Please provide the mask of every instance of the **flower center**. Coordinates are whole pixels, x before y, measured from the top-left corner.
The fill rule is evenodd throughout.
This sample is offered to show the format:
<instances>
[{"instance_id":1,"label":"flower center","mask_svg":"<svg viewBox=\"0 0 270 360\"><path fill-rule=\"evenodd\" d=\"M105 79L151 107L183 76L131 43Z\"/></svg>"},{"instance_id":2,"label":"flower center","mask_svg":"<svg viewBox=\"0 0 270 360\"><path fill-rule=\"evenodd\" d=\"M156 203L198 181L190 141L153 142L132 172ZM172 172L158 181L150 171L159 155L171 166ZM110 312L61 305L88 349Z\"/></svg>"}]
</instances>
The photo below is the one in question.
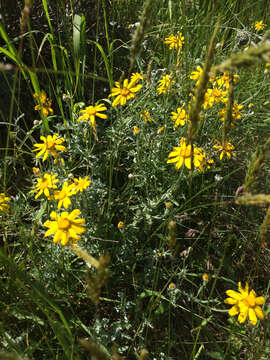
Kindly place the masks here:
<instances>
[{"instance_id":1,"label":"flower center","mask_svg":"<svg viewBox=\"0 0 270 360\"><path fill-rule=\"evenodd\" d=\"M180 152L180 156L184 158L188 158L191 157L191 150L189 146L188 147L182 148Z\"/></svg>"},{"instance_id":2,"label":"flower center","mask_svg":"<svg viewBox=\"0 0 270 360\"><path fill-rule=\"evenodd\" d=\"M70 220L66 218L60 218L58 221L58 228L61 230L67 231L71 226Z\"/></svg>"},{"instance_id":3,"label":"flower center","mask_svg":"<svg viewBox=\"0 0 270 360\"><path fill-rule=\"evenodd\" d=\"M63 190L61 190L58 195L57 197L59 200L63 200L66 196L67 198L67 193Z\"/></svg>"},{"instance_id":4,"label":"flower center","mask_svg":"<svg viewBox=\"0 0 270 360\"><path fill-rule=\"evenodd\" d=\"M214 90L213 95L215 98L218 98L222 96L222 94L220 90Z\"/></svg>"},{"instance_id":5,"label":"flower center","mask_svg":"<svg viewBox=\"0 0 270 360\"><path fill-rule=\"evenodd\" d=\"M96 113L96 111L94 107L89 107L91 108L88 108L87 112L89 116L95 115Z\"/></svg>"},{"instance_id":6,"label":"flower center","mask_svg":"<svg viewBox=\"0 0 270 360\"><path fill-rule=\"evenodd\" d=\"M53 140L49 140L48 142L47 140L47 149L51 149L54 148L54 144L55 145Z\"/></svg>"},{"instance_id":7,"label":"flower center","mask_svg":"<svg viewBox=\"0 0 270 360\"><path fill-rule=\"evenodd\" d=\"M47 179L43 178L40 184L40 188L43 189L47 188L49 185L49 181Z\"/></svg>"},{"instance_id":8,"label":"flower center","mask_svg":"<svg viewBox=\"0 0 270 360\"><path fill-rule=\"evenodd\" d=\"M121 89L120 95L126 97L128 96L130 92L127 88L122 88L124 89Z\"/></svg>"},{"instance_id":9,"label":"flower center","mask_svg":"<svg viewBox=\"0 0 270 360\"><path fill-rule=\"evenodd\" d=\"M255 307L256 303L255 302L255 298L249 295L243 300L243 301L246 306L249 307L253 307L251 308Z\"/></svg>"}]
</instances>

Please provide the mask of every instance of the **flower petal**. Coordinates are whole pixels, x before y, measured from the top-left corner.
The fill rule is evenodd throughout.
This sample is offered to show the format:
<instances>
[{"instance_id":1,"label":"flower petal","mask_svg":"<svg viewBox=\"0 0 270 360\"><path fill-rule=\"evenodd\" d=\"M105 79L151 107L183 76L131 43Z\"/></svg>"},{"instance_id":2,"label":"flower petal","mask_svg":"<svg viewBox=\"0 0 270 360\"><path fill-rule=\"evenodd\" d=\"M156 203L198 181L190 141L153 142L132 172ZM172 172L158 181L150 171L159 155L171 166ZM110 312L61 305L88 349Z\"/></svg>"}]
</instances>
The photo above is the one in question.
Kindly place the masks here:
<instances>
[{"instance_id":1,"label":"flower petal","mask_svg":"<svg viewBox=\"0 0 270 360\"><path fill-rule=\"evenodd\" d=\"M249 318L249 320L252 325L256 325L257 323L257 318L255 312L253 308L249 308L248 312Z\"/></svg>"}]
</instances>

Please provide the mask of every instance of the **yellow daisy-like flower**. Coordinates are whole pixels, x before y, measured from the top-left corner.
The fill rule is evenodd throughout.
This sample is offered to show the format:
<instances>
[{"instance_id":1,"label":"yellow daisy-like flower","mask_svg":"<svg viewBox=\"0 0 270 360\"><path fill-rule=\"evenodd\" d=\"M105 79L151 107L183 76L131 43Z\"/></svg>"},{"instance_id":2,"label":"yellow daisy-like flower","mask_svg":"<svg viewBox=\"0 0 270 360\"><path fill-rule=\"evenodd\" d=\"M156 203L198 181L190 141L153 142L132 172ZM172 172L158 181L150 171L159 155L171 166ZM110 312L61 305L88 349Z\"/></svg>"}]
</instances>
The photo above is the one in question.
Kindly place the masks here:
<instances>
[{"instance_id":1,"label":"yellow daisy-like flower","mask_svg":"<svg viewBox=\"0 0 270 360\"><path fill-rule=\"evenodd\" d=\"M192 71L190 75L190 79L195 80L197 80L196 85L197 87L200 81L201 76L203 72L203 70L201 66L198 66L196 67L197 71Z\"/></svg>"},{"instance_id":2,"label":"yellow daisy-like flower","mask_svg":"<svg viewBox=\"0 0 270 360\"><path fill-rule=\"evenodd\" d=\"M57 187L55 184L59 181L56 177L57 175L45 173L42 177L37 179L37 184L36 184L34 189L28 192L31 193L38 193L35 195L35 199L36 199L43 193L47 198L51 200L52 198L50 194L50 189L56 189Z\"/></svg>"},{"instance_id":3,"label":"yellow daisy-like flower","mask_svg":"<svg viewBox=\"0 0 270 360\"><path fill-rule=\"evenodd\" d=\"M138 135L140 133L140 129L136 126L134 126L133 129L133 133L134 135Z\"/></svg>"},{"instance_id":4,"label":"yellow daisy-like flower","mask_svg":"<svg viewBox=\"0 0 270 360\"><path fill-rule=\"evenodd\" d=\"M257 325L257 316L260 320L264 319L264 314L262 309L259 305L264 304L265 300L264 296L257 297L254 290L249 291L249 287L247 283L246 284L245 289L243 289L239 281L238 286L239 293L233 290L227 290L226 293L229 297L224 300L225 304L233 305L229 311L229 315L232 316L238 315L238 322L242 324L246 321L248 315L249 320L252 325Z\"/></svg>"},{"instance_id":5,"label":"yellow daisy-like flower","mask_svg":"<svg viewBox=\"0 0 270 360\"><path fill-rule=\"evenodd\" d=\"M115 87L111 89L111 93L108 97L116 96L112 104L113 108L120 104L122 106L126 105L127 100L134 98L135 98L137 92L141 89L142 85L140 84L137 85L137 79L133 80L132 79L129 83L128 79L124 79L122 86L121 86L120 82L115 82Z\"/></svg>"},{"instance_id":6,"label":"yellow daisy-like flower","mask_svg":"<svg viewBox=\"0 0 270 360\"><path fill-rule=\"evenodd\" d=\"M172 77L171 73L170 75L166 74L168 75L164 75L161 80L158 81L160 85L157 89L158 94L164 94L168 93L171 89L172 85L174 85L175 81L171 79L173 78Z\"/></svg>"},{"instance_id":7,"label":"yellow daisy-like flower","mask_svg":"<svg viewBox=\"0 0 270 360\"><path fill-rule=\"evenodd\" d=\"M266 25L267 24L264 24L262 20L260 21L255 22L254 27L256 31L258 31L263 30Z\"/></svg>"},{"instance_id":8,"label":"yellow daisy-like flower","mask_svg":"<svg viewBox=\"0 0 270 360\"><path fill-rule=\"evenodd\" d=\"M76 193L76 189L75 191L73 184L69 185L68 182L64 182L61 190L58 190L54 191L54 199L59 200L58 203L58 209L59 209L63 206L66 210L71 204L70 196L74 195Z\"/></svg>"},{"instance_id":9,"label":"yellow daisy-like flower","mask_svg":"<svg viewBox=\"0 0 270 360\"><path fill-rule=\"evenodd\" d=\"M202 278L204 283L208 282L210 278L209 274L205 273L202 275Z\"/></svg>"},{"instance_id":10,"label":"yellow daisy-like flower","mask_svg":"<svg viewBox=\"0 0 270 360\"><path fill-rule=\"evenodd\" d=\"M4 193L0 193L0 211L2 211L6 213L7 214L8 214L10 206L7 204L5 203L11 200L11 198L10 197L6 197Z\"/></svg>"},{"instance_id":11,"label":"yellow daisy-like flower","mask_svg":"<svg viewBox=\"0 0 270 360\"><path fill-rule=\"evenodd\" d=\"M173 151L168 155L168 158L167 163L175 163L175 167L177 170L180 169L183 164L189 169L191 169L191 145L186 145L186 139L182 137L180 141L180 147L173 147Z\"/></svg>"},{"instance_id":12,"label":"yellow daisy-like flower","mask_svg":"<svg viewBox=\"0 0 270 360\"><path fill-rule=\"evenodd\" d=\"M50 216L53 221L47 220L43 225L49 228L46 232L44 236L46 237L54 234L53 242L56 243L60 241L63 246L67 245L68 241L72 245L82 238L77 234L81 234L86 231L83 225L85 224L85 220L81 218L76 220L80 213L80 209L74 209L71 213L63 212L59 215L55 211L51 212Z\"/></svg>"},{"instance_id":13,"label":"yellow daisy-like flower","mask_svg":"<svg viewBox=\"0 0 270 360\"><path fill-rule=\"evenodd\" d=\"M120 230L121 229L124 227L124 222L123 221L119 221L117 226Z\"/></svg>"},{"instance_id":14,"label":"yellow daisy-like flower","mask_svg":"<svg viewBox=\"0 0 270 360\"><path fill-rule=\"evenodd\" d=\"M222 160L224 156L225 154L229 160L233 154L234 157L235 153L231 151L234 150L235 147L229 142L224 143L226 144L221 144L220 141L217 140L217 144L212 147L219 150L221 150L220 156L220 160Z\"/></svg>"},{"instance_id":15,"label":"yellow daisy-like flower","mask_svg":"<svg viewBox=\"0 0 270 360\"><path fill-rule=\"evenodd\" d=\"M187 114L185 110L184 108L183 110L183 106L178 108L177 109L177 113L173 112L171 112L172 116L170 117L174 122L174 126L175 128L179 126L179 125L184 126L186 124L187 120Z\"/></svg>"},{"instance_id":16,"label":"yellow daisy-like flower","mask_svg":"<svg viewBox=\"0 0 270 360\"><path fill-rule=\"evenodd\" d=\"M143 77L141 73L135 72L137 73L132 73L131 78L131 82L135 83L134 84L141 80L143 80Z\"/></svg>"},{"instance_id":17,"label":"yellow daisy-like flower","mask_svg":"<svg viewBox=\"0 0 270 360\"><path fill-rule=\"evenodd\" d=\"M55 160L56 163L57 161L57 151L65 151L67 150L65 146L61 145L65 140L65 138L58 138L59 135L57 133L52 136L50 135L46 136L48 137L41 136L40 138L43 142L43 144L34 144L34 148L35 146L37 148L31 151L35 152L33 151L38 151L37 155L36 153L36 158L37 158L44 154L43 158L43 162L47 159L50 153L51 153Z\"/></svg>"},{"instance_id":18,"label":"yellow daisy-like flower","mask_svg":"<svg viewBox=\"0 0 270 360\"><path fill-rule=\"evenodd\" d=\"M33 109L40 111L40 109L45 117L46 117L49 115L53 115L53 109L51 108L52 102L50 99L48 99L44 90L43 91L42 89L40 97L36 92L33 97L39 101L39 104L35 106L35 108Z\"/></svg>"},{"instance_id":19,"label":"yellow daisy-like flower","mask_svg":"<svg viewBox=\"0 0 270 360\"><path fill-rule=\"evenodd\" d=\"M82 192L88 188L91 184L91 182L88 176L84 177L86 178L81 178L81 177L73 179L73 183L72 185L76 193L80 191L81 192Z\"/></svg>"},{"instance_id":20,"label":"yellow daisy-like flower","mask_svg":"<svg viewBox=\"0 0 270 360\"><path fill-rule=\"evenodd\" d=\"M182 48L184 41L184 36L180 33L176 35L176 36L172 34L169 37L165 38L164 43L169 45L169 49L171 50L175 48L177 50Z\"/></svg>"},{"instance_id":21,"label":"yellow daisy-like flower","mask_svg":"<svg viewBox=\"0 0 270 360\"><path fill-rule=\"evenodd\" d=\"M96 122L95 118L98 117L102 119L107 119L108 116L107 115L102 113L102 112L107 110L107 108L103 103L96 106L90 106L86 107L86 109L80 111L79 113L84 115L79 117L77 121L79 122L81 121L86 122L89 118L89 125L90 125L95 128L96 126Z\"/></svg>"},{"instance_id":22,"label":"yellow daisy-like flower","mask_svg":"<svg viewBox=\"0 0 270 360\"><path fill-rule=\"evenodd\" d=\"M191 151L192 153L191 145L186 145L186 140L182 137L180 141L180 147L174 147L172 152L168 155L168 158L167 163L175 163L175 167L177 170L180 169L183 164L189 169L191 169L191 155L192 157ZM195 167L200 169L202 165L203 162L205 161L206 157L205 153L203 152L201 148L194 147L193 150L193 163Z\"/></svg>"},{"instance_id":23,"label":"yellow daisy-like flower","mask_svg":"<svg viewBox=\"0 0 270 360\"><path fill-rule=\"evenodd\" d=\"M141 115L140 113L140 117L144 120L145 123L149 122L151 123L152 121L151 116L149 112L150 111L144 110L144 111Z\"/></svg>"}]
</instances>

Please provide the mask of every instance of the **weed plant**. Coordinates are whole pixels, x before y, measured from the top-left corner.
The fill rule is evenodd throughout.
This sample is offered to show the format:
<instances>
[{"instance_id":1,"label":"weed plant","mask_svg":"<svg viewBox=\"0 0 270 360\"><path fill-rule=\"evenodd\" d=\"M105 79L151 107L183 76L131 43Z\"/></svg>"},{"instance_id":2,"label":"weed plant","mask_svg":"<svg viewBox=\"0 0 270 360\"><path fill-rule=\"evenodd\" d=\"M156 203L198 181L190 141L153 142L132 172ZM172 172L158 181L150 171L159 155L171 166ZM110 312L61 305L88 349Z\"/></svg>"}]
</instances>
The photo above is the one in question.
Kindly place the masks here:
<instances>
[{"instance_id":1,"label":"weed plant","mask_svg":"<svg viewBox=\"0 0 270 360\"><path fill-rule=\"evenodd\" d=\"M269 230L270 226L269 131L270 8L265 1L227 1L116 0L40 2L27 0L16 3L16 10L4 3L0 29L1 110L0 207L0 285L0 359L187 359L269 359L270 348L269 327Z\"/></svg>"}]
</instances>

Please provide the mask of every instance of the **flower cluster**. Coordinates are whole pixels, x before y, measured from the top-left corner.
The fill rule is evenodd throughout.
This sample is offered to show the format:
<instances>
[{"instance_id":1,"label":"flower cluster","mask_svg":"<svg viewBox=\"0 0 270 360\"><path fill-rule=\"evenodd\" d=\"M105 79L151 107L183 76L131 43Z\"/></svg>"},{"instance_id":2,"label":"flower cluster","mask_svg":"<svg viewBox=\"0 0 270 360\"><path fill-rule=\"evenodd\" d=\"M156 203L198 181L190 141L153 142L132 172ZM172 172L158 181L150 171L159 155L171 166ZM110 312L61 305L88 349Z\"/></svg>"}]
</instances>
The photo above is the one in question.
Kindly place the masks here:
<instances>
[{"instance_id":1,"label":"flower cluster","mask_svg":"<svg viewBox=\"0 0 270 360\"><path fill-rule=\"evenodd\" d=\"M236 125L236 121L242 118L242 114L241 111L244 107L244 105L240 105L235 102L235 100L232 106L232 116L231 127L233 127ZM219 120L223 121L225 120L225 116L224 118L226 112L226 108L222 108L218 113L218 117L219 116L222 118Z\"/></svg>"},{"instance_id":2,"label":"flower cluster","mask_svg":"<svg viewBox=\"0 0 270 360\"><path fill-rule=\"evenodd\" d=\"M169 92L174 84L175 84L175 80L172 79L172 74L168 75L164 75L161 80L158 81L160 85L159 86L157 89L157 93L160 95L161 94L165 94Z\"/></svg>"},{"instance_id":3,"label":"flower cluster","mask_svg":"<svg viewBox=\"0 0 270 360\"><path fill-rule=\"evenodd\" d=\"M35 106L35 110L39 111L41 110L43 115L46 117L49 115L53 115L53 109L51 108L52 102L50 99L48 99L46 94L44 90L41 91L41 95L36 94L35 92L34 97L37 101L38 99L39 104Z\"/></svg>"},{"instance_id":4,"label":"flower cluster","mask_svg":"<svg viewBox=\"0 0 270 360\"><path fill-rule=\"evenodd\" d=\"M0 211L4 212L4 213L8 214L10 206L6 203L11 200L11 198L6 196L5 195L4 193L0 193Z\"/></svg>"},{"instance_id":5,"label":"flower cluster","mask_svg":"<svg viewBox=\"0 0 270 360\"><path fill-rule=\"evenodd\" d=\"M58 200L58 210L63 206L66 210L71 204L70 197L76 194L85 190L90 186L91 182L88 176L84 178L79 177L78 179L74 178L72 183L64 182L61 190L57 189L56 183L60 182L56 174L51 174L45 173L44 175L37 179L37 183L34 189L28 192L31 193L36 193L35 198L36 200L40 195L44 194L48 200Z\"/></svg>"},{"instance_id":6,"label":"flower cluster","mask_svg":"<svg viewBox=\"0 0 270 360\"><path fill-rule=\"evenodd\" d=\"M182 107L178 107L177 109L177 113L173 112L171 112L171 118L174 122L174 126L176 129L179 125L184 126L188 120L188 116L185 109L183 108L184 104Z\"/></svg>"},{"instance_id":7,"label":"flower cluster","mask_svg":"<svg viewBox=\"0 0 270 360\"><path fill-rule=\"evenodd\" d=\"M265 300L263 296L257 297L254 290L249 291L249 287L247 283L244 289L242 287L239 281L238 286L239 293L233 290L227 290L226 293L229 297L224 300L225 304L233 305L229 311L229 315L232 316L238 315L238 323L244 323L248 315L249 320L252 325L257 325L257 316L260 320L264 319L264 314L262 309L259 305L264 304Z\"/></svg>"}]
</instances>

